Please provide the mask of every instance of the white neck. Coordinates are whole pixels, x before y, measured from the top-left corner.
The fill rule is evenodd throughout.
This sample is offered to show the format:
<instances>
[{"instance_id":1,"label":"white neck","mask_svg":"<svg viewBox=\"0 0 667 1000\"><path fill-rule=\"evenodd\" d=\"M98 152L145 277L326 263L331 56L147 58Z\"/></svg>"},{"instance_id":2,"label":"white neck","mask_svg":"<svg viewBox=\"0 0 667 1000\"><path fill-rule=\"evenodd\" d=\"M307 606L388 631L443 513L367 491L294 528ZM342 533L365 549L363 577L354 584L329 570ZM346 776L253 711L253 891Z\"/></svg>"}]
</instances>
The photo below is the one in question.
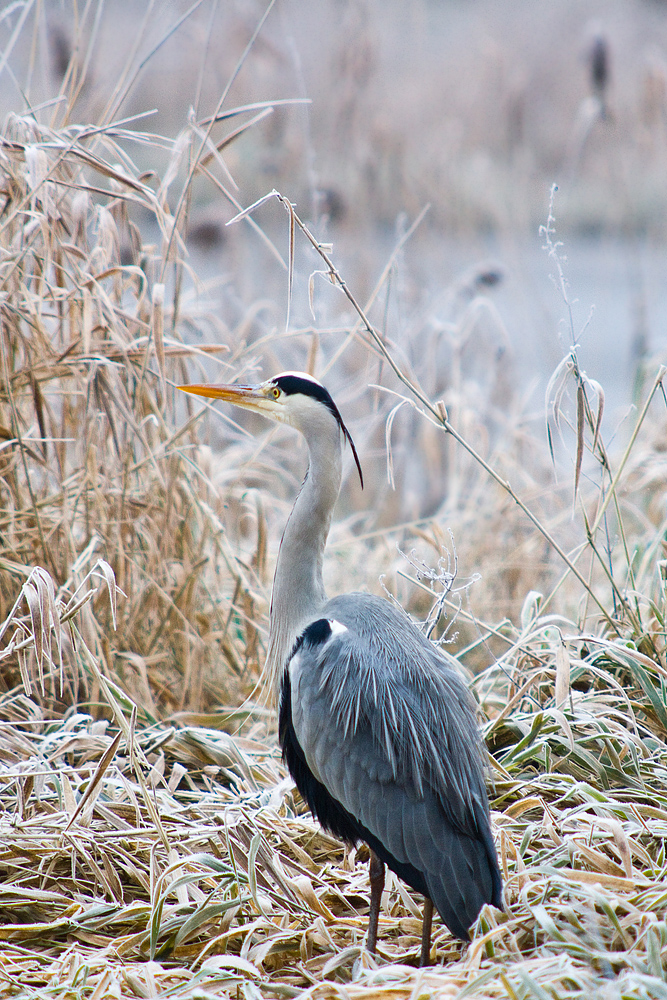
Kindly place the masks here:
<instances>
[{"instance_id":1,"label":"white neck","mask_svg":"<svg viewBox=\"0 0 667 1000\"><path fill-rule=\"evenodd\" d=\"M330 442L322 441L322 425L311 436L317 440L316 450L311 446L309 428L302 430L309 444L309 466L307 474L286 525L280 547L273 583L266 671L275 698L277 698L285 664L296 640L305 625L316 616L326 599L322 576L323 556L334 507L340 491L342 472L341 431L333 420L327 419L326 428L330 433Z\"/></svg>"}]
</instances>

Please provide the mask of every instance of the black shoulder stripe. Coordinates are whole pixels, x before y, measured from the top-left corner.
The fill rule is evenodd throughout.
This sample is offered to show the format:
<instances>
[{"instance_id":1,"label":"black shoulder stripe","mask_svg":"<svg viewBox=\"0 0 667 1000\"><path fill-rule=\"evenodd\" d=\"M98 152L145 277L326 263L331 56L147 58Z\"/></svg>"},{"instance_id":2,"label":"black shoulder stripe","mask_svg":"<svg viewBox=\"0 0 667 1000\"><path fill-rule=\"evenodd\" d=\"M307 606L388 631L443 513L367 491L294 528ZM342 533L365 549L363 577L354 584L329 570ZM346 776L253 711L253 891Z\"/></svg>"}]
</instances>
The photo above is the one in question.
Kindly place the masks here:
<instances>
[{"instance_id":1,"label":"black shoulder stripe","mask_svg":"<svg viewBox=\"0 0 667 1000\"><path fill-rule=\"evenodd\" d=\"M325 643L331 635L332 631L329 621L326 619L319 619L308 626L297 638L289 656L287 662L289 664L299 650L307 643L309 647L314 648Z\"/></svg>"},{"instance_id":2,"label":"black shoulder stripe","mask_svg":"<svg viewBox=\"0 0 667 1000\"><path fill-rule=\"evenodd\" d=\"M329 621L326 619L320 619L308 625L303 634L303 642L313 647L322 645L330 638L332 631Z\"/></svg>"}]
</instances>

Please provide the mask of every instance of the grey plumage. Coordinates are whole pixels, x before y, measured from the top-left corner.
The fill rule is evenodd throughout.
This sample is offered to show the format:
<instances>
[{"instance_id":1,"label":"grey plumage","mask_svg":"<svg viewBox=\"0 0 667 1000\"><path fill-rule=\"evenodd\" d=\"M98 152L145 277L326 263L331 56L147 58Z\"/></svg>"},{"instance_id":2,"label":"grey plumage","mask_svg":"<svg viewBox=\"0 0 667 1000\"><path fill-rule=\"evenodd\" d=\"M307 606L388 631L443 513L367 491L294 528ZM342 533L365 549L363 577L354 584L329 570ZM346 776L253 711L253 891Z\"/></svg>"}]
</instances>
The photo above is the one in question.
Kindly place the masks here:
<instances>
[{"instance_id":1,"label":"grey plumage","mask_svg":"<svg viewBox=\"0 0 667 1000\"><path fill-rule=\"evenodd\" d=\"M290 661L293 726L311 771L337 801L379 839L399 862L410 864L422 872L431 898L452 932L463 938L484 904L494 898L495 850L489 829L487 801L480 744L472 703L462 678L399 610L379 598L358 592L330 599L321 609L321 616L346 628L333 633L329 641L312 649L304 643ZM380 683L378 663L385 669Z\"/></svg>"},{"instance_id":2,"label":"grey plumage","mask_svg":"<svg viewBox=\"0 0 667 1000\"><path fill-rule=\"evenodd\" d=\"M501 907L501 883L491 831L484 777L484 755L471 698L456 666L426 638L401 611L382 599L359 592L327 599L322 580L323 555L334 505L341 486L343 442L349 440L361 476L357 453L338 410L324 387L309 375L286 372L256 387L222 386L184 386L190 392L225 399L294 426L305 436L309 449L309 469L284 531L275 574L271 606L267 668L280 708L280 737L286 762L302 795L321 822L351 844L365 839L378 860L371 870L371 914L369 922L369 947L374 950L384 862L435 905L449 929L463 940L485 902ZM425 921L421 960L429 960L430 921Z\"/></svg>"}]
</instances>

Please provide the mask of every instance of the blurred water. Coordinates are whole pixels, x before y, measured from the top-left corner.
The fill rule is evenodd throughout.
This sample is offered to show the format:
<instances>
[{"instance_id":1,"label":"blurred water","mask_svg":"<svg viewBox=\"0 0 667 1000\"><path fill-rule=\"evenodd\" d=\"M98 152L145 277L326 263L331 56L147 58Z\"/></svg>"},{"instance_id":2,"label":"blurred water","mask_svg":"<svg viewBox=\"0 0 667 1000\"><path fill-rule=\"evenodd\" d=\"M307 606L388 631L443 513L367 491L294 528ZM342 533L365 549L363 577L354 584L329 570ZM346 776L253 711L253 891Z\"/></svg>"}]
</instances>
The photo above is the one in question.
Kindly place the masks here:
<instances>
[{"instance_id":1,"label":"blurred water","mask_svg":"<svg viewBox=\"0 0 667 1000\"><path fill-rule=\"evenodd\" d=\"M525 393L532 387L528 409L541 410L549 377L574 341L582 369L603 386L606 398L605 426L608 434L632 404L638 363L643 361L651 379L660 361L667 357L667 247L638 240L564 239L559 251L569 305L564 301L555 263L544 249L542 236L508 242L445 240L430 234L407 245L399 257L389 285L371 317L376 324L385 326L390 337L400 345L433 323L459 322L471 298L464 293L469 277L487 267L498 268L502 278L495 286L477 288L492 307L484 323L498 325L497 346L508 345L519 382L511 387ZM280 329L287 297L287 277L259 246L239 254L238 243L215 249L192 249L191 265L204 281L225 274L228 283L216 293L219 309L231 325L233 316L260 299L272 299L276 311L264 316L265 330ZM381 232L374 240L346 232L334 237L334 262L362 304L379 276L395 244L395 237ZM302 251L297 256L290 326L328 326L349 321L350 315L340 293L319 279L315 287L317 320L313 323L308 304L308 278L318 263L314 253ZM285 344L286 361L293 363L294 344ZM284 250L285 232L275 234L276 243ZM307 337L301 345L305 363ZM474 354L474 335L468 354Z\"/></svg>"},{"instance_id":2,"label":"blurred water","mask_svg":"<svg viewBox=\"0 0 667 1000\"><path fill-rule=\"evenodd\" d=\"M513 341L526 360L525 370L538 373L541 387L571 344L573 331L581 368L604 387L610 420L616 418L632 403L637 365L643 360L650 372L667 353L667 247L612 240L578 240L567 244L560 252L567 258L562 262L571 314L551 276L557 276L556 268L545 252L525 250L521 264L523 295L510 287L514 280L498 291L498 306L512 334Z\"/></svg>"}]
</instances>

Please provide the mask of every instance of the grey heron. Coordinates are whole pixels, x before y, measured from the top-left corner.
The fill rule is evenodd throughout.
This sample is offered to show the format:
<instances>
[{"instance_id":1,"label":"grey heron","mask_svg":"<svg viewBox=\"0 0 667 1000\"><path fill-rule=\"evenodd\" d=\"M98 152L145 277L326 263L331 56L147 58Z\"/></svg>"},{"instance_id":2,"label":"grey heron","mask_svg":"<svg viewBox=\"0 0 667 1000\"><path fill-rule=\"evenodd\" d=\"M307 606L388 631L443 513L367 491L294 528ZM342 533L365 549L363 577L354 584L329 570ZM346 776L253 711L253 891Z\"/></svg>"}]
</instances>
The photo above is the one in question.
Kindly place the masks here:
<instances>
[{"instance_id":1,"label":"grey heron","mask_svg":"<svg viewBox=\"0 0 667 1000\"><path fill-rule=\"evenodd\" d=\"M367 946L374 953L386 865L426 898L420 963L429 962L433 904L452 934L467 942L470 929L485 902L502 909L502 884L490 825L483 752L473 702L460 673L405 614L384 599L361 592L326 598L322 576L323 555L342 478L342 453L345 440L349 441L363 486L361 467L352 439L329 392L309 374L287 371L256 386L226 385L192 385L180 387L193 394L225 400L296 428L305 437L309 452L309 468L283 533L272 589L267 666L279 705L279 737L285 762L301 795L321 825L348 844L368 843L371 853L371 897Z\"/></svg>"}]
</instances>

